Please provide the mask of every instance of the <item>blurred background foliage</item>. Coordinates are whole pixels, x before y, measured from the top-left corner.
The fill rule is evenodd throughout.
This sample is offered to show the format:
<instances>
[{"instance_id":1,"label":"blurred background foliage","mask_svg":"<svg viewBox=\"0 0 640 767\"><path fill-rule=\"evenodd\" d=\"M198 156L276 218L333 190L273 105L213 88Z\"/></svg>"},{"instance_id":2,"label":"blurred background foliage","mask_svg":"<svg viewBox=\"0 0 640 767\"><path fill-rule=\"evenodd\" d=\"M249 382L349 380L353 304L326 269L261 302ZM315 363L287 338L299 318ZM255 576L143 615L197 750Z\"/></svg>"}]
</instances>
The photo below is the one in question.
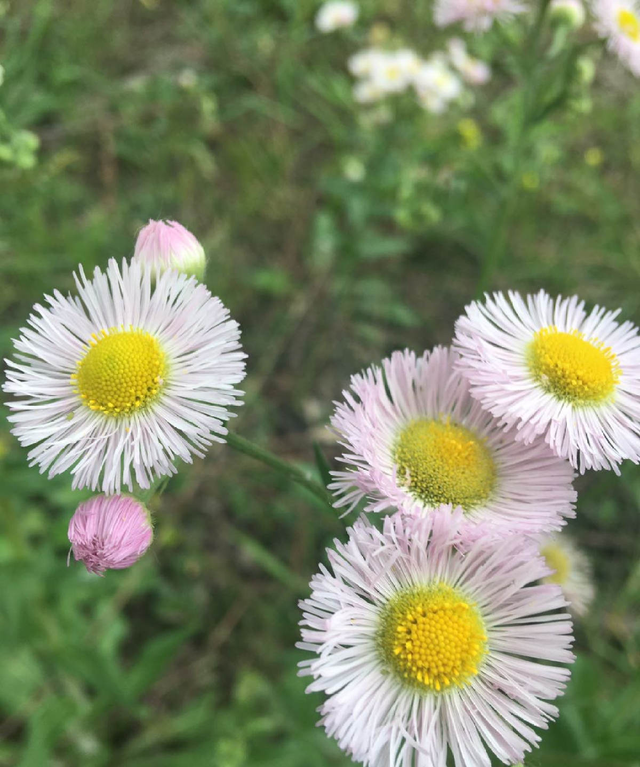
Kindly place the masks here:
<instances>
[{"instance_id":1,"label":"blurred background foliage","mask_svg":"<svg viewBox=\"0 0 640 767\"><path fill-rule=\"evenodd\" d=\"M427 55L445 40L432 26L429 4L406 0L361 0L361 20L353 30L322 36L313 28L316 0L0 0L0 190L0 352L10 354L11 339L43 292L72 290L72 270L131 255L135 234L149 217L178 219L198 236L209 255L208 284L241 323L248 358L247 401L233 428L313 471L313 442L319 441L331 462L337 452L326 426L332 405L351 374L401 346L421 349L450 341L453 321L484 281L489 288L578 293L589 302L622 307L624 317L640 322L640 231L636 209L640 193L640 97L635 80L607 57L598 58L595 84L572 80L559 108L534 127L514 158L511 132L518 98L508 44L498 32L468 40L473 52L492 63L495 77L468 106L435 118L404 97L367 109L354 103L345 60L369 42L372 32ZM50 482L30 469L5 424L0 427L0 766L23 767L322 767L349 763L315 725L319 696L306 696L295 667L299 599L332 537L344 535L344 523L315 504L313 498L231 451L216 446L206 460L184 469L155 506L156 541L152 550L136 567L99 579L67 559L66 525L83 492L71 492L67 476ZM571 532L594 560L599 598L589 618L577 627L578 660L560 715L526 765L620 767L640 766L640 470L628 465L620 478L600 472L579 480L579 513ZM487 271L487 257L498 225L504 238L502 262ZM523 43L515 24L511 51Z\"/></svg>"}]
</instances>

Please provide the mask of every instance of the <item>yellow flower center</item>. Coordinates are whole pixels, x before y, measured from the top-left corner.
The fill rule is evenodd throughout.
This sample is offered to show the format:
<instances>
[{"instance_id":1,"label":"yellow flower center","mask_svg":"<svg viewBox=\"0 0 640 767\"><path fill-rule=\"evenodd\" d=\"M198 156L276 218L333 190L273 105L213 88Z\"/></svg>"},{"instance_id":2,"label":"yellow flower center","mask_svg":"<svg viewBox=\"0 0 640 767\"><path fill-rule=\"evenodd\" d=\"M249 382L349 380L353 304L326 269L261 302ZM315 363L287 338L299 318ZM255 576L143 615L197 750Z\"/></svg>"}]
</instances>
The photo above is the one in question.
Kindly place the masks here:
<instances>
[{"instance_id":1,"label":"yellow flower center","mask_svg":"<svg viewBox=\"0 0 640 767\"><path fill-rule=\"evenodd\" d=\"M620 370L616 355L595 338L586 340L581 332L576 331L568 332L559 331L556 326L549 326L538 331L529 347L528 353L530 370L544 389L559 398L577 405L586 405L601 402L611 396L620 377Z\"/></svg>"},{"instance_id":2,"label":"yellow flower center","mask_svg":"<svg viewBox=\"0 0 640 767\"><path fill-rule=\"evenodd\" d=\"M445 583L430 586L418 587L399 593L389 601L382 613L377 639L383 662L394 674L413 687L425 691L441 691L453 686L462 687L478 673L478 669L487 652L487 638L483 621L475 605Z\"/></svg>"},{"instance_id":3,"label":"yellow flower center","mask_svg":"<svg viewBox=\"0 0 640 767\"><path fill-rule=\"evenodd\" d=\"M638 42L640 39L640 21L636 15L631 11L627 9L622 9L618 11L617 17L617 21L620 31L634 42Z\"/></svg>"},{"instance_id":4,"label":"yellow flower center","mask_svg":"<svg viewBox=\"0 0 640 767\"><path fill-rule=\"evenodd\" d=\"M496 480L496 468L490 452L485 443L466 428L447 420L418 419L411 422L402 430L395 445L394 456L399 479L416 498L431 506L450 504L469 510L487 501L493 491Z\"/></svg>"},{"instance_id":5,"label":"yellow flower center","mask_svg":"<svg viewBox=\"0 0 640 767\"><path fill-rule=\"evenodd\" d=\"M157 396L162 386L166 368L165 356L156 338L142 330L132 328L127 331L122 327L102 331L93 335L85 355L78 363L77 373L71 376L77 392L88 407L110 416L128 415L145 407Z\"/></svg>"},{"instance_id":6,"label":"yellow flower center","mask_svg":"<svg viewBox=\"0 0 640 767\"><path fill-rule=\"evenodd\" d=\"M542 548L541 553L545 560L548 567L556 572L545 578L545 582L561 585L565 584L568 578L570 571L570 564L569 559L561 547L555 544L550 544Z\"/></svg>"}]
</instances>

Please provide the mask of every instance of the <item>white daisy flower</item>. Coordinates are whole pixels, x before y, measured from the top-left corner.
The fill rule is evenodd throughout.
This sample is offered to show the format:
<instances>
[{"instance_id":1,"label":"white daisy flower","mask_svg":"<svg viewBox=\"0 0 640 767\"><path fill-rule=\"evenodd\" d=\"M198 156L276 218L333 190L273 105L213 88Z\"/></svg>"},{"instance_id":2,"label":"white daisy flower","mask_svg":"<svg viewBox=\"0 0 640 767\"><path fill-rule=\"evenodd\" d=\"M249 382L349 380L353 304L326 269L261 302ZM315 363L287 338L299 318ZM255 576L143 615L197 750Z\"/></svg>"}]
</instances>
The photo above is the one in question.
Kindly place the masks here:
<instances>
[{"instance_id":1,"label":"white daisy flower","mask_svg":"<svg viewBox=\"0 0 640 767\"><path fill-rule=\"evenodd\" d=\"M158 277L152 289L150 271L123 261L122 268L112 258L105 273L96 267L92 281L87 279L81 266L76 279L79 299L56 292L45 299L49 307L38 305L15 343L16 360L8 360L7 380L3 389L14 397L9 402L13 432L24 446L37 445L29 453L30 462L53 477L69 469L74 476L73 487L119 493L123 484L132 490L133 480L146 489L155 478L176 473L176 457L191 463L192 455L201 457L213 440L223 442L226 429L222 423L232 415L228 407L241 404L235 385L245 376L239 328L220 301L193 278L169 269Z\"/></svg>"},{"instance_id":2,"label":"white daisy flower","mask_svg":"<svg viewBox=\"0 0 640 767\"><path fill-rule=\"evenodd\" d=\"M541 435L557 455L566 458L583 473L586 469L612 469L619 474L618 465L625 459L640 461L640 341L637 328L630 322L619 324L615 320L619 312L596 306L588 315L578 297L553 299L543 291L523 298L517 293L487 295L484 303L473 302L457 322L454 346L460 353L458 368L469 381L471 394L507 428L517 427L512 433L515 439L527 443Z\"/></svg>"},{"instance_id":3,"label":"white daisy flower","mask_svg":"<svg viewBox=\"0 0 640 767\"><path fill-rule=\"evenodd\" d=\"M557 611L567 605L558 586L534 583L550 573L533 544L521 535L479 535L470 541L461 540L456 531L462 515L439 510L429 519L411 519L398 514L385 518L382 532L361 518L349 532L349 540L328 551L330 565L311 579L311 597L301 602L303 614L300 648L315 655L301 663L300 675L314 677L307 692L325 691L327 697L320 710L325 730L353 760L370 767L447 767L449 750L455 767L490 766L489 751L505 764L515 764L541 739L532 727L546 728L559 711L549 702L562 694L570 671L555 664L573 662L570 615Z\"/></svg>"},{"instance_id":4,"label":"white daisy flower","mask_svg":"<svg viewBox=\"0 0 640 767\"><path fill-rule=\"evenodd\" d=\"M414 84L420 103L431 111L437 112L438 108L433 108L433 105L439 105L444 108L439 111L444 111L447 105L461 96L463 89L460 79L455 75L442 58L432 58L427 61L423 62L413 79Z\"/></svg>"},{"instance_id":5,"label":"white daisy flower","mask_svg":"<svg viewBox=\"0 0 640 767\"><path fill-rule=\"evenodd\" d=\"M405 91L411 84L417 70L416 59L407 50L385 52L375 60L370 79L385 93L399 93Z\"/></svg>"},{"instance_id":6,"label":"white daisy flower","mask_svg":"<svg viewBox=\"0 0 640 767\"><path fill-rule=\"evenodd\" d=\"M384 98L386 94L374 81L366 79L355 83L353 89L353 97L356 102L362 104L368 104L377 102Z\"/></svg>"},{"instance_id":7,"label":"white daisy flower","mask_svg":"<svg viewBox=\"0 0 640 767\"><path fill-rule=\"evenodd\" d=\"M591 6L595 17L595 25L599 35L607 41L607 46L614 51L624 64L632 71L635 76L640 77L640 7L635 0L595 0Z\"/></svg>"},{"instance_id":8,"label":"white daisy flower","mask_svg":"<svg viewBox=\"0 0 640 767\"><path fill-rule=\"evenodd\" d=\"M336 507L350 510L365 497L367 512L383 512L392 508L420 517L443 504L459 505L474 524L482 520L524 532L559 530L566 517L574 516L573 505L577 496L572 487L573 471L567 462L556 457L541 439L530 445L518 443L470 396L466 380L453 369L458 355L446 348L437 347L419 357L410 351L396 352L379 367L374 366L352 378L350 390L343 392L344 402L338 403L331 423L346 451L340 459L350 470L332 473L335 480L331 486L337 497Z\"/></svg>"},{"instance_id":9,"label":"white daisy flower","mask_svg":"<svg viewBox=\"0 0 640 767\"><path fill-rule=\"evenodd\" d=\"M458 38L453 38L448 41L447 48L450 60L453 66L461 75L466 82L475 85L482 85L489 81L491 77L491 68L484 62L473 57L468 54L466 45L462 39Z\"/></svg>"},{"instance_id":10,"label":"white daisy flower","mask_svg":"<svg viewBox=\"0 0 640 767\"><path fill-rule=\"evenodd\" d=\"M341 28L346 28L352 26L358 18L359 13L359 9L356 3L345 1L336 1L334 2L327 2L322 5L316 16L316 28L323 33L329 33Z\"/></svg>"},{"instance_id":11,"label":"white daisy flower","mask_svg":"<svg viewBox=\"0 0 640 767\"><path fill-rule=\"evenodd\" d=\"M595 594L595 589L593 584L591 564L584 552L578 548L570 537L564 533L544 537L540 542L540 552L552 573L543 579L543 583L553 583L559 585L569 605L569 609L577 616L583 616L587 613Z\"/></svg>"},{"instance_id":12,"label":"white daisy flower","mask_svg":"<svg viewBox=\"0 0 640 767\"><path fill-rule=\"evenodd\" d=\"M350 73L356 77L370 77L380 57L384 55L384 52L376 48L369 48L357 52L348 59L347 65Z\"/></svg>"},{"instance_id":13,"label":"white daisy flower","mask_svg":"<svg viewBox=\"0 0 640 767\"><path fill-rule=\"evenodd\" d=\"M495 20L500 21L509 20L513 15L521 13L526 10L526 6L517 0L436 0L434 11L434 20L437 26L442 27L461 22L465 31L485 31L490 28Z\"/></svg>"}]
</instances>

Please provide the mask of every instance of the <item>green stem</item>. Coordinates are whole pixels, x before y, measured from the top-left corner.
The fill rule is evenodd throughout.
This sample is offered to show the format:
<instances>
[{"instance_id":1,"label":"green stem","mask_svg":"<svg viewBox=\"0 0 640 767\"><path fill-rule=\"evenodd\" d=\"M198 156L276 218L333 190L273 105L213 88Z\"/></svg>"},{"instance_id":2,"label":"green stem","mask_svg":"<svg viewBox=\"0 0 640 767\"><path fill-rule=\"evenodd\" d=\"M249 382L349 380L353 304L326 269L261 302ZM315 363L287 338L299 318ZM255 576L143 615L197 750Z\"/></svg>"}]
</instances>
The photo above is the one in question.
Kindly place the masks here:
<instances>
[{"instance_id":1,"label":"green stem","mask_svg":"<svg viewBox=\"0 0 640 767\"><path fill-rule=\"evenodd\" d=\"M331 497L323 485L307 476L305 472L292 464L279 458L269 451L230 431L226 437L227 444L234 449L259 461L296 483L310 492L327 507L332 508Z\"/></svg>"},{"instance_id":2,"label":"green stem","mask_svg":"<svg viewBox=\"0 0 640 767\"><path fill-rule=\"evenodd\" d=\"M538 83L536 75L539 56L538 51L546 14L550 0L541 0L536 17L524 45L525 53L522 60L522 106L512 140L511 157L508 178L503 191L497 202L497 211L482 266L477 288L477 295L481 296L488 286L503 259L506 248L510 223L517 206L520 187L520 175L526 136L534 115Z\"/></svg>"}]
</instances>

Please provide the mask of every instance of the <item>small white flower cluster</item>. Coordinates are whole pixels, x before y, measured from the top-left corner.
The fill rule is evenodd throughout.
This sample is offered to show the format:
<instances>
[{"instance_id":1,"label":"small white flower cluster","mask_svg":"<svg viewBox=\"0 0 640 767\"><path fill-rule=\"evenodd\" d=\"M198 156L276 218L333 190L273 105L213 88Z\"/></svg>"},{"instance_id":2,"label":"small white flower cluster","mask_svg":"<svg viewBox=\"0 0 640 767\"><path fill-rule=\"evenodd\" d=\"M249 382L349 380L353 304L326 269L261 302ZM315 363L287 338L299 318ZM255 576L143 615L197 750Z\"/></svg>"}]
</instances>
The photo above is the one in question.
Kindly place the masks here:
<instances>
[{"instance_id":1,"label":"small white flower cluster","mask_svg":"<svg viewBox=\"0 0 640 767\"><path fill-rule=\"evenodd\" d=\"M437 52L426 59L421 58L413 49L405 48L390 51L378 48L365 49L353 55L348 62L349 70L358 80L354 86L354 97L357 102L364 104L378 101L391 94L402 93L413 88L420 104L431 113L443 113L452 102L459 99L463 92L463 80L472 85L483 84L489 80L491 73L489 65L470 56L462 39L456 38L449 41L447 53Z\"/></svg>"}]
</instances>

